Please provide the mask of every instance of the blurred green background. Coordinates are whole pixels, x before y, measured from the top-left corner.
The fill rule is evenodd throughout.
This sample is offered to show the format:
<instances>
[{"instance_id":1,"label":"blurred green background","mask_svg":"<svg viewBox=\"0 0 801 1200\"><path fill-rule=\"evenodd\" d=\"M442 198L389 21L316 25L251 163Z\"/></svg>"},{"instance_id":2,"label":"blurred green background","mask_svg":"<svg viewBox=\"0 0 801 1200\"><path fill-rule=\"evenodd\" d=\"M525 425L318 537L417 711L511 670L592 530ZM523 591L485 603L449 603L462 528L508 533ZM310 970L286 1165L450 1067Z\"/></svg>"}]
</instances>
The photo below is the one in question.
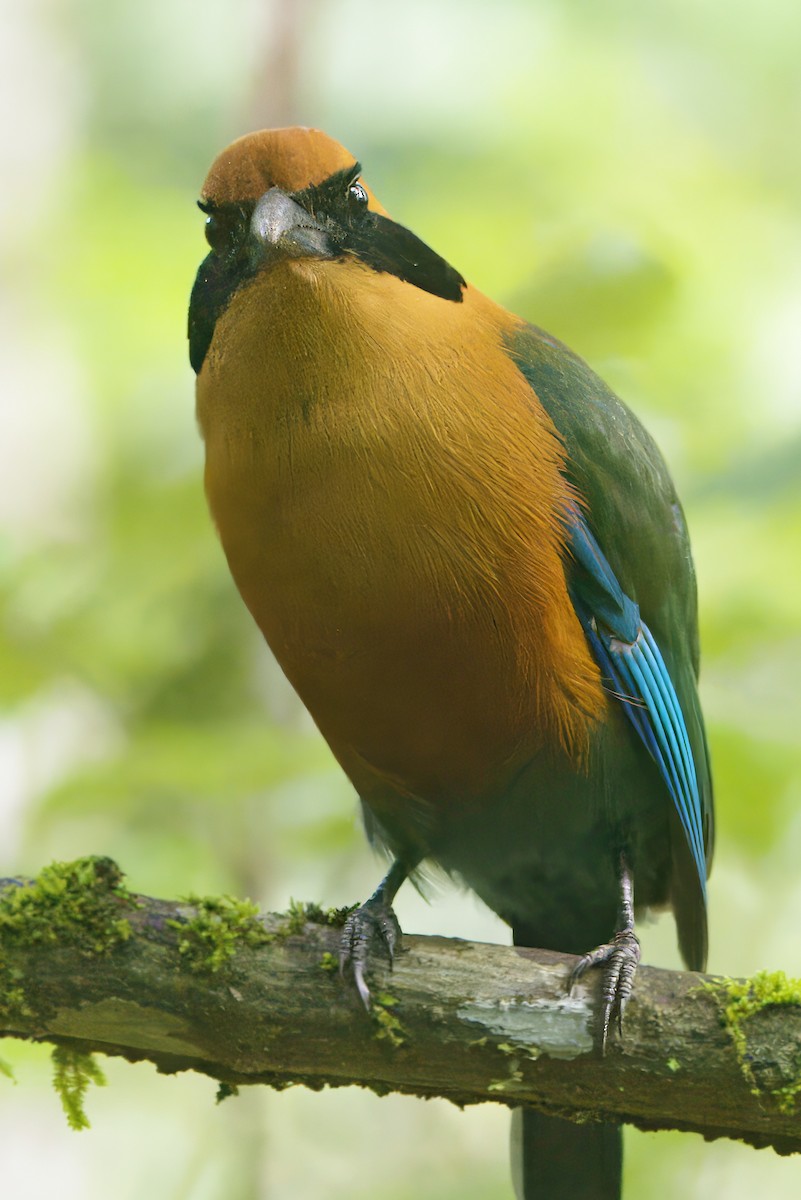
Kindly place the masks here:
<instances>
[{"instance_id":1,"label":"blurred green background","mask_svg":"<svg viewBox=\"0 0 801 1200\"><path fill-rule=\"evenodd\" d=\"M162 896L227 890L281 909L291 896L340 905L366 896L379 874L355 821L355 798L265 650L235 592L205 511L184 326L188 291L205 248L195 198L209 162L228 140L251 128L295 122L319 125L350 146L383 202L485 292L568 340L639 412L666 452L688 512L700 580L705 702L716 776L720 835L711 888L711 970L737 976L766 966L800 974L801 724L801 413L801 154L801 8L790 0L665 0L649 6L633 0L406 0L405 5L351 0L138 0L9 0L3 13L2 327L0 378L0 875L34 871L53 858L110 853L127 870L132 888ZM19 1200L153 1197L166 1200L508 1199L507 1113L487 1106L460 1113L446 1104L357 1092L250 1092L215 1109L213 1083L109 1062L109 1087L88 1097L91 1133L71 1134L50 1088L47 1050L5 1042L18 1086L0 1078L3 1191ZM727 1143L627 1133L627 1198L798 1196L801 1163ZM397 908L405 929L505 940L507 931L472 898L445 887L430 906L403 892ZM677 965L671 919L645 930L645 960Z\"/></svg>"}]
</instances>

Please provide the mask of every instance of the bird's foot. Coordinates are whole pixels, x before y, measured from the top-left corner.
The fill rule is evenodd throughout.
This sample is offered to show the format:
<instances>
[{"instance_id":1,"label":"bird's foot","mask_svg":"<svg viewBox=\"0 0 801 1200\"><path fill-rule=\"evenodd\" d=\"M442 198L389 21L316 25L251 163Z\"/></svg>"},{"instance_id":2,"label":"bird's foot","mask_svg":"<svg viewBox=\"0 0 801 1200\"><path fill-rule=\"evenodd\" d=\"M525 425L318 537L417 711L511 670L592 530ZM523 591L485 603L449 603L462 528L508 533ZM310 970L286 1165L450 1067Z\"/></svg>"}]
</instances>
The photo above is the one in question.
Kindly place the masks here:
<instances>
[{"instance_id":1,"label":"bird's foot","mask_svg":"<svg viewBox=\"0 0 801 1200\"><path fill-rule=\"evenodd\" d=\"M571 990L578 979L590 968L604 965L602 992L601 1026L602 1030L601 1053L605 1052L610 1026L615 1020L621 1036L624 1011L631 995L636 972L640 959L640 944L632 925L627 925L615 934L612 941L598 947L581 958L571 974L569 986Z\"/></svg>"},{"instance_id":2,"label":"bird's foot","mask_svg":"<svg viewBox=\"0 0 801 1200\"><path fill-rule=\"evenodd\" d=\"M393 909L380 887L373 896L350 914L344 925L340 945L340 974L351 968L356 988L366 1009L370 1010L370 991L365 979L365 974L371 959L377 950L387 957L391 968L394 958L395 950L401 939L401 930Z\"/></svg>"}]
</instances>

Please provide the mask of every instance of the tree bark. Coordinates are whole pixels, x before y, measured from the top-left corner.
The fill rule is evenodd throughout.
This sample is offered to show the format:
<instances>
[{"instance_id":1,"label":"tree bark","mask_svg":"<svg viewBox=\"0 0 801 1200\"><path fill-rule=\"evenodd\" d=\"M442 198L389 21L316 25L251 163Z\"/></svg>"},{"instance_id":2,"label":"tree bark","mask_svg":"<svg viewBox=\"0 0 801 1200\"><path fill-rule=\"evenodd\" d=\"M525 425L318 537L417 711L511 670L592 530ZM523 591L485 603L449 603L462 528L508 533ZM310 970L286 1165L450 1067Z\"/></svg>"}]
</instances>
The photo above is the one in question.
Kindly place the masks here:
<instances>
[{"instance_id":1,"label":"tree bark","mask_svg":"<svg viewBox=\"0 0 801 1200\"><path fill-rule=\"evenodd\" d=\"M459 1105L487 1101L530 1106L581 1121L596 1119L630 1122L642 1128L694 1130L709 1138L727 1136L787 1153L801 1150L801 1122L794 1109L801 1068L801 1006L795 1001L758 1005L735 1029L725 1015L731 981L645 967L639 969L622 1039L613 1035L604 1057L599 1054L595 1016L599 977L594 971L568 994L567 981L575 960L571 956L434 937L406 936L392 971L377 954L370 975L374 1010L364 1010L349 980L335 969L340 933L319 910L305 924L301 912L252 919L217 952L196 933L197 906L134 896L112 885L108 912L126 936L103 939L95 930L85 943L74 929L31 938L0 909L0 1033L155 1063L160 1071L197 1070L227 1084L305 1085L312 1088L358 1084L382 1093L392 1091L444 1097ZM27 885L4 880L1 894L16 903ZM200 906L213 933L214 910Z\"/></svg>"}]
</instances>

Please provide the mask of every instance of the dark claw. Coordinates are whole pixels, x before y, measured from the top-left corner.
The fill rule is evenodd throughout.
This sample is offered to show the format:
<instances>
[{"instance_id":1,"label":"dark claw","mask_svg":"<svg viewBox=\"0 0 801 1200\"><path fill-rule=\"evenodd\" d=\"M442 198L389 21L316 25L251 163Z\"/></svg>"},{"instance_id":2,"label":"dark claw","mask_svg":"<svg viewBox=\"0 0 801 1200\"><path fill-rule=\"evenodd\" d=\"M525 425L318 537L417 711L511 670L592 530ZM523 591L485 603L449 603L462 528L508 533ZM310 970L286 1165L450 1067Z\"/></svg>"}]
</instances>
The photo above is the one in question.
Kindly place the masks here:
<instances>
[{"instance_id":1,"label":"dark claw","mask_svg":"<svg viewBox=\"0 0 801 1200\"><path fill-rule=\"evenodd\" d=\"M640 945L633 928L627 927L616 933L612 942L600 946L581 958L571 974L569 986L571 990L578 979L591 967L604 965L601 1018L602 1024L601 1051L605 1052L611 1021L615 1019L621 1037L624 1011L632 992L636 970L640 960Z\"/></svg>"},{"instance_id":2,"label":"dark claw","mask_svg":"<svg viewBox=\"0 0 801 1200\"><path fill-rule=\"evenodd\" d=\"M373 954L378 950L387 957L391 969L393 963L395 951L401 937L400 927L391 905L381 898L374 896L349 915L344 926L340 943L340 974L350 967L357 990L366 1009L370 1010L370 991L365 979L365 974Z\"/></svg>"}]
</instances>

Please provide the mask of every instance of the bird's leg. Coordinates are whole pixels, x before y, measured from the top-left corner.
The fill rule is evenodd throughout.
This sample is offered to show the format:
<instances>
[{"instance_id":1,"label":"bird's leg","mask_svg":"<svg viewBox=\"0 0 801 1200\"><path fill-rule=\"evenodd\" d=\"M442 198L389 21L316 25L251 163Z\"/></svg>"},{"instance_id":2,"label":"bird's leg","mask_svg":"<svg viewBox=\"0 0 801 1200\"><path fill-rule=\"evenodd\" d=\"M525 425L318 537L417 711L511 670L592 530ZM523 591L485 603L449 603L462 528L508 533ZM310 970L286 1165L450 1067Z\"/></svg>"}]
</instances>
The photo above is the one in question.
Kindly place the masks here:
<instances>
[{"instance_id":1,"label":"bird's leg","mask_svg":"<svg viewBox=\"0 0 801 1200\"><path fill-rule=\"evenodd\" d=\"M345 923L340 943L340 973L350 966L357 990L366 1009L370 1009L370 992L365 980L365 972L369 964L370 957L377 947L387 956L391 967L395 949L401 937L401 930L392 906L392 901L408 874L409 868L400 859L396 859L372 896L350 914Z\"/></svg>"},{"instance_id":2,"label":"bird's leg","mask_svg":"<svg viewBox=\"0 0 801 1200\"><path fill-rule=\"evenodd\" d=\"M581 958L571 974L570 989L588 968L603 965L604 969L602 992L602 1035L601 1048L603 1053L606 1047L610 1024L616 1018L618 1030L621 1035L623 1015L633 987L633 983L640 957L640 945L634 928L633 886L632 873L625 854L621 852L619 862L619 879L620 895L616 930L612 941L598 947Z\"/></svg>"}]
</instances>

